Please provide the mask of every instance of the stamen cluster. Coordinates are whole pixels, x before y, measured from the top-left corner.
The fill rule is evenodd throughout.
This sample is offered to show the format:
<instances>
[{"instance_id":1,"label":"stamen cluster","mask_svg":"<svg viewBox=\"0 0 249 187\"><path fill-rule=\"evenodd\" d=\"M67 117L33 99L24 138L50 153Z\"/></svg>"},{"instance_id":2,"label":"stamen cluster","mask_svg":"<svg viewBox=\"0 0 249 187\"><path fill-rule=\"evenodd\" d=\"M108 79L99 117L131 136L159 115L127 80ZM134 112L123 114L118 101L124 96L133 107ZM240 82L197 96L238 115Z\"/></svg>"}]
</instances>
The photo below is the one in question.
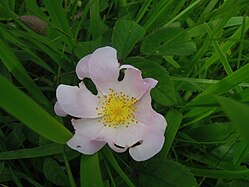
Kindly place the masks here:
<instances>
[{"instance_id":1,"label":"stamen cluster","mask_svg":"<svg viewBox=\"0 0 249 187\"><path fill-rule=\"evenodd\" d=\"M98 97L99 99L99 103L101 104L101 108L96 108L97 111L98 109L98 115L99 115L103 116L98 120L99 123L104 125L105 126L113 127L115 128L120 125L124 125L128 128L131 123L137 123L139 122L135 120L134 112L135 114L136 108L134 105L138 100L134 97L131 97L127 95L122 92L116 92L112 89L110 87L109 92L110 90L109 94L104 96L104 98Z\"/></svg>"}]
</instances>

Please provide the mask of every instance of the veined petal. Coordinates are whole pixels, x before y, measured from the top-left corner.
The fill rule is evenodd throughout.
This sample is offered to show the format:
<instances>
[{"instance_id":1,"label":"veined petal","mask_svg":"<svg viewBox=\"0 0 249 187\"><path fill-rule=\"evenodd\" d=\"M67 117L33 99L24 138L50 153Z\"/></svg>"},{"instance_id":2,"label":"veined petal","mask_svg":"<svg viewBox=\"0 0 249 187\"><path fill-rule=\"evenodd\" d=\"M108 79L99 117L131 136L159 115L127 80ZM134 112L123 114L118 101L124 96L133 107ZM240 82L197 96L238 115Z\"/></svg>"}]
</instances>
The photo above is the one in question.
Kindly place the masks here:
<instances>
[{"instance_id":1,"label":"veined petal","mask_svg":"<svg viewBox=\"0 0 249 187\"><path fill-rule=\"evenodd\" d=\"M127 95L134 97L138 100L143 96L150 85L142 78L141 71L138 69L130 65L123 65L120 67L120 71L122 69L126 69L124 79L117 84L115 88L119 93L120 91L126 94Z\"/></svg>"},{"instance_id":2,"label":"veined petal","mask_svg":"<svg viewBox=\"0 0 249 187\"><path fill-rule=\"evenodd\" d=\"M58 100L58 102L62 110L66 113L72 116L82 118L93 118L98 117L98 113L96 109L98 105L98 100L97 96L93 95L85 86L83 82L81 84L80 82L80 87L75 86L63 85L64 84L59 85L56 91L56 95Z\"/></svg>"},{"instance_id":3,"label":"veined petal","mask_svg":"<svg viewBox=\"0 0 249 187\"><path fill-rule=\"evenodd\" d=\"M149 78L148 77L145 81L150 84L150 87L142 97L134 106L137 108L135 114L135 119L141 122L146 125L158 128L159 129L163 132L165 131L167 124L165 118L160 114L155 111L154 110L151 105L151 99L150 92L152 88L156 86L157 81L153 79Z\"/></svg>"},{"instance_id":4,"label":"veined petal","mask_svg":"<svg viewBox=\"0 0 249 187\"><path fill-rule=\"evenodd\" d=\"M142 140L140 145L134 146L129 149L129 152L132 158L137 161L143 161L149 159L158 153L162 148L165 140L163 132L158 129L147 126L145 127L143 127L143 133L141 134L141 138Z\"/></svg>"},{"instance_id":5,"label":"veined petal","mask_svg":"<svg viewBox=\"0 0 249 187\"><path fill-rule=\"evenodd\" d=\"M91 54L90 54L86 56L81 59L76 66L76 73L79 79L82 80L85 78L90 78L89 71L89 67L88 63L91 56Z\"/></svg>"},{"instance_id":6,"label":"veined petal","mask_svg":"<svg viewBox=\"0 0 249 187\"><path fill-rule=\"evenodd\" d=\"M64 117L68 114L67 113L63 111L59 103L57 101L54 106L54 110L56 115L63 117Z\"/></svg>"},{"instance_id":7,"label":"veined petal","mask_svg":"<svg viewBox=\"0 0 249 187\"><path fill-rule=\"evenodd\" d=\"M72 126L73 124L75 130L75 134L67 143L67 145L73 149L85 154L93 154L102 148L106 143L107 142L103 141L96 140L96 136L103 127L103 126L98 123L98 118L93 118L95 119L83 119L75 120L77 119L72 119Z\"/></svg>"},{"instance_id":8,"label":"veined petal","mask_svg":"<svg viewBox=\"0 0 249 187\"><path fill-rule=\"evenodd\" d=\"M98 49L93 52L88 62L89 69L89 73L90 77L95 84L98 89L104 94L106 94L109 92L109 88L113 88L113 85L118 83L119 71L119 64L117 58L117 52L114 48L110 47L104 47Z\"/></svg>"}]
</instances>

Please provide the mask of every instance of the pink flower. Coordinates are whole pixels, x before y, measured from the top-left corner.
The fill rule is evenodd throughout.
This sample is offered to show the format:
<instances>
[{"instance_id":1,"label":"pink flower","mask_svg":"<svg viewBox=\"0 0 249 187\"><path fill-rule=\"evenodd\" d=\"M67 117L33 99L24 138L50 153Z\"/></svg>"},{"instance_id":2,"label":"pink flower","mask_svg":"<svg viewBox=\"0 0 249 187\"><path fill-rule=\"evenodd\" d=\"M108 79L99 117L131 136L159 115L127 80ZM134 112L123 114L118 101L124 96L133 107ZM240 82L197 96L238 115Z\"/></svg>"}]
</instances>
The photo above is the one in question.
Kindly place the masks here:
<instances>
[{"instance_id":1,"label":"pink flower","mask_svg":"<svg viewBox=\"0 0 249 187\"><path fill-rule=\"evenodd\" d=\"M59 85L57 89L56 94L58 100L55 106L55 113L60 116L70 115L81 119L72 119L72 124L75 130L75 134L67 143L68 146L84 154L93 154L99 150L107 143L115 152L123 152L128 149L131 156L134 160L139 161L147 160L152 157L160 151L164 142L164 134L167 124L164 117L152 109L150 93L151 89L155 87L157 83L156 79L148 78L143 79L141 75L141 71L130 65L124 65L120 66L117 59L117 53L115 49L110 47L104 47L96 50L91 54L86 56L80 60L76 67L76 72L79 79L90 78L96 86L98 94L94 95L88 90L82 81L79 86ZM125 75L122 81L117 80L121 69L125 69Z\"/></svg>"}]
</instances>

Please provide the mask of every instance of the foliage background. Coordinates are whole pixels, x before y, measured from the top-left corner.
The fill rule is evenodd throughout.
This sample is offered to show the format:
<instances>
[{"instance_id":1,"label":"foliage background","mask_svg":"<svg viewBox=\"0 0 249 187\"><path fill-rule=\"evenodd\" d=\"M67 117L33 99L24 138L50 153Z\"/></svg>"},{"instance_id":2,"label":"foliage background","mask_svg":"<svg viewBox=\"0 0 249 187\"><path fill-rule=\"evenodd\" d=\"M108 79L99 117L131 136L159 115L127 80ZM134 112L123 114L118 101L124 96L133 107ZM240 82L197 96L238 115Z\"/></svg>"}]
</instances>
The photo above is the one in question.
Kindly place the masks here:
<instances>
[{"instance_id":1,"label":"foliage background","mask_svg":"<svg viewBox=\"0 0 249 187\"><path fill-rule=\"evenodd\" d=\"M248 31L249 23L248 12L249 2L245 0L154 0L109 0L104 1L96 0L81 1L67 0L0 0L0 81L1 85L0 96L0 167L0 184L10 186L156 186L249 186L249 151L248 147L249 137L249 75L248 54L249 48ZM152 93L153 107L167 118L168 125L165 145L158 155L146 162L134 162L127 153L117 154L106 147L98 153L92 156L81 155L65 146L65 142L71 137L73 132L69 117L63 119L55 116L52 105L56 102L55 89L61 83L75 85L79 82L75 75L75 66L79 59L98 48L107 45L117 48L120 63L131 64L141 69L144 77L152 77L160 81ZM92 91L94 87L89 80L84 81Z\"/></svg>"}]
</instances>

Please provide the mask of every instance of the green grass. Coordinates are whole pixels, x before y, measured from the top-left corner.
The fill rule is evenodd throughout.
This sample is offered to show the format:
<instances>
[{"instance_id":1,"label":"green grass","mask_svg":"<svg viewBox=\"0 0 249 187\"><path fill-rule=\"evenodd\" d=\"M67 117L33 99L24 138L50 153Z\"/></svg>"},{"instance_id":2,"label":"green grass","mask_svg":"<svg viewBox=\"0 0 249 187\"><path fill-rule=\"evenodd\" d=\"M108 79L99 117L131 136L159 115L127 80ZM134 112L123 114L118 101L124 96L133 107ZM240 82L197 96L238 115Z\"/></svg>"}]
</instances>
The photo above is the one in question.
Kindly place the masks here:
<instances>
[{"instance_id":1,"label":"green grass","mask_svg":"<svg viewBox=\"0 0 249 187\"><path fill-rule=\"evenodd\" d=\"M249 40L248 36L249 22L249 2L245 0L181 0L177 1L167 0L112 0L108 1L94 0L83 1L51 0L38 1L28 0L6 0L0 2L0 128L0 185L13 186L80 186L84 187L97 186L178 186L208 186L212 187L233 186L249 186L249 151L248 147L249 127L249 57ZM85 156L68 148L65 143L74 134L69 117L61 118L54 115L53 106L56 101L55 90L60 83L74 85L79 83L75 74L75 67L79 59L100 47L108 45L116 47L120 62L133 65L142 71L144 77L152 77L159 80L159 84L152 92L153 108L167 119L168 125L165 135L166 142L161 152L149 161L136 162L131 159L128 153L118 154L106 147L93 156ZM31 17L21 17L27 15Z\"/></svg>"}]
</instances>

